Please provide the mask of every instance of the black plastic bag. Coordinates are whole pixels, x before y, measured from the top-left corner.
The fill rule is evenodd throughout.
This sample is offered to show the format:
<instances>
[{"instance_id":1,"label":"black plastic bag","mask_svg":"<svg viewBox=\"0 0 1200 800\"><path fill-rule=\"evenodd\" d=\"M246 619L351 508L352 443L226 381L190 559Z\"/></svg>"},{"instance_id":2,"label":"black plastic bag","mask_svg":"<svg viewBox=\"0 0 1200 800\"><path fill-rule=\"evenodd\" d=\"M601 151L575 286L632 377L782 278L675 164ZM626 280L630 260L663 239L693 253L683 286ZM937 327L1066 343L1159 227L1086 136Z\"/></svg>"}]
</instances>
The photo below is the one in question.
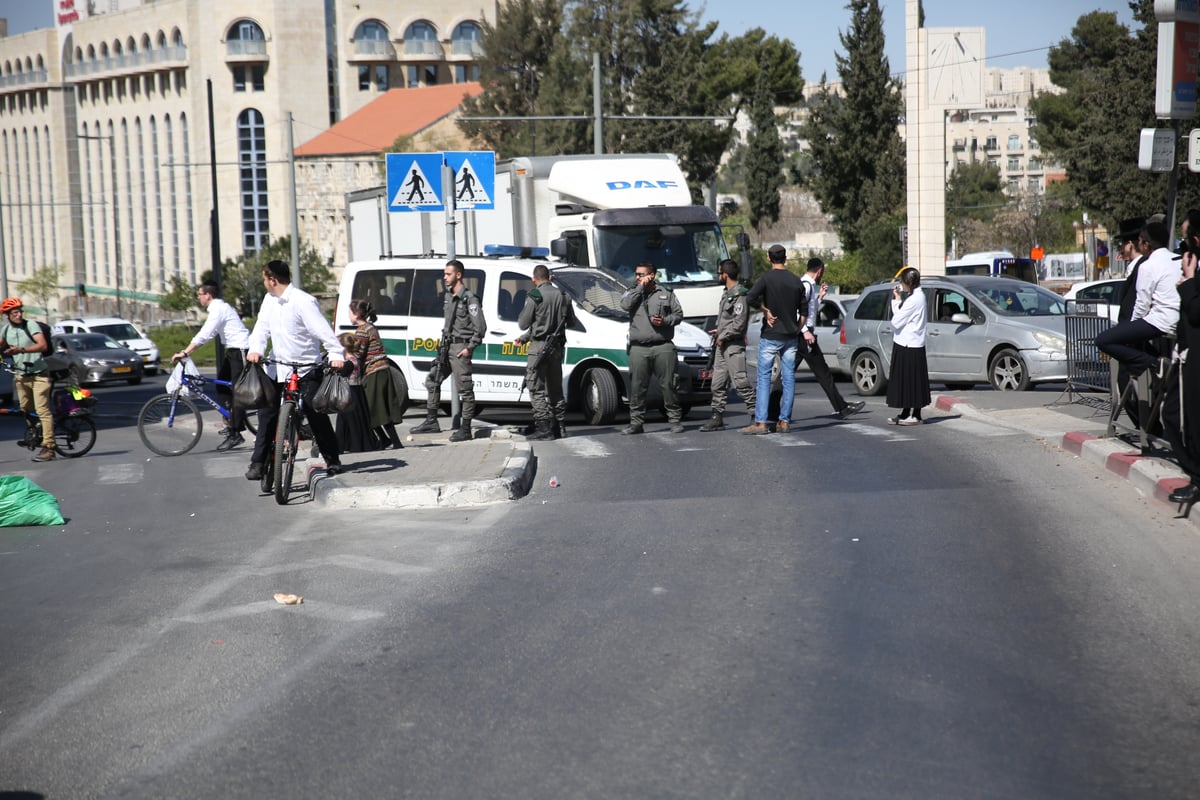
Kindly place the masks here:
<instances>
[{"instance_id":1,"label":"black plastic bag","mask_svg":"<svg viewBox=\"0 0 1200 800\"><path fill-rule=\"evenodd\" d=\"M341 374L337 372L327 372L313 397L312 406L315 411L326 414L346 411L354 403L349 381Z\"/></svg>"},{"instance_id":2,"label":"black plastic bag","mask_svg":"<svg viewBox=\"0 0 1200 800\"><path fill-rule=\"evenodd\" d=\"M249 410L260 409L270 407L278 402L277 389L273 380L268 376L260 363L247 362L244 366L243 371L234 384L233 393L234 404L241 408Z\"/></svg>"}]
</instances>

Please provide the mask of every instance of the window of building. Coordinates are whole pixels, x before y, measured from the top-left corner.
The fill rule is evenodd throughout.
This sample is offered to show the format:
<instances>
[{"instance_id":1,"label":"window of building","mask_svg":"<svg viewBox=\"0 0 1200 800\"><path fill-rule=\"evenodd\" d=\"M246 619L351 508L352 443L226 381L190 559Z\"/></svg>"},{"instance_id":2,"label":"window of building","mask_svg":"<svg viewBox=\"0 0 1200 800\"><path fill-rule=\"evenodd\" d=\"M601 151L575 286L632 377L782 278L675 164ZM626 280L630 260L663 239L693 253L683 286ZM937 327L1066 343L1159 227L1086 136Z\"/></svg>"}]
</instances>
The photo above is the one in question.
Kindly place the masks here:
<instances>
[{"instance_id":1,"label":"window of building","mask_svg":"<svg viewBox=\"0 0 1200 800\"><path fill-rule=\"evenodd\" d=\"M424 65L422 68L422 85L427 86L433 86L438 84L437 65Z\"/></svg>"},{"instance_id":2,"label":"window of building","mask_svg":"<svg viewBox=\"0 0 1200 800\"><path fill-rule=\"evenodd\" d=\"M482 52L480 44L482 31L479 25L471 21L465 21L458 24L451 33L451 54L473 56L478 55Z\"/></svg>"},{"instance_id":3,"label":"window of building","mask_svg":"<svg viewBox=\"0 0 1200 800\"><path fill-rule=\"evenodd\" d=\"M1041 178L1037 177L1030 177L1028 180L1028 187L1031 192L1036 193L1041 193Z\"/></svg>"},{"instance_id":4,"label":"window of building","mask_svg":"<svg viewBox=\"0 0 1200 800\"><path fill-rule=\"evenodd\" d=\"M1020 160L1018 157L1009 157L1007 160L1007 170L1010 172L1018 171L1021 169Z\"/></svg>"},{"instance_id":5,"label":"window of building","mask_svg":"<svg viewBox=\"0 0 1200 800\"><path fill-rule=\"evenodd\" d=\"M196 258L195 245L194 214L192 184L193 169L185 168L182 172L184 187L184 226L188 238L187 257L190 273L194 281L196 276L195 271ZM186 114L180 114L181 154L182 161L185 165L189 163L191 158L189 133Z\"/></svg>"},{"instance_id":6,"label":"window of building","mask_svg":"<svg viewBox=\"0 0 1200 800\"><path fill-rule=\"evenodd\" d=\"M264 118L258 110L252 108L244 111L238 116L237 125L240 172L240 190L242 214L243 249L246 255L256 254L268 241L269 231L269 207L267 189L266 147Z\"/></svg>"},{"instance_id":7,"label":"window of building","mask_svg":"<svg viewBox=\"0 0 1200 800\"><path fill-rule=\"evenodd\" d=\"M994 150L998 149L998 140L996 136L990 136L986 138L985 145L985 150Z\"/></svg>"},{"instance_id":8,"label":"window of building","mask_svg":"<svg viewBox=\"0 0 1200 800\"><path fill-rule=\"evenodd\" d=\"M1028 170L1032 172L1035 171L1040 171L1042 167L1040 159L1036 157L1031 157L1028 161Z\"/></svg>"},{"instance_id":9,"label":"window of building","mask_svg":"<svg viewBox=\"0 0 1200 800\"><path fill-rule=\"evenodd\" d=\"M378 20L371 19L363 22L356 28L353 39L356 41L364 40L369 41L388 41L388 32L386 26Z\"/></svg>"},{"instance_id":10,"label":"window of building","mask_svg":"<svg viewBox=\"0 0 1200 800\"><path fill-rule=\"evenodd\" d=\"M1028 148L1031 150L1038 150L1039 146L1036 140L1030 137L1028 144Z\"/></svg>"},{"instance_id":11,"label":"window of building","mask_svg":"<svg viewBox=\"0 0 1200 800\"><path fill-rule=\"evenodd\" d=\"M479 81L480 73L480 67L475 64L456 64L454 68L455 70L455 83L474 82Z\"/></svg>"},{"instance_id":12,"label":"window of building","mask_svg":"<svg viewBox=\"0 0 1200 800\"><path fill-rule=\"evenodd\" d=\"M1020 136L1013 134L1008 137L1007 144L1007 149L1011 151L1021 150L1021 145Z\"/></svg>"},{"instance_id":13,"label":"window of building","mask_svg":"<svg viewBox=\"0 0 1200 800\"><path fill-rule=\"evenodd\" d=\"M234 88L234 92L243 92L249 89L255 91L264 91L265 83L265 67L259 63L251 65L234 65L232 68Z\"/></svg>"},{"instance_id":14,"label":"window of building","mask_svg":"<svg viewBox=\"0 0 1200 800\"><path fill-rule=\"evenodd\" d=\"M999 158L995 156L989 156L987 160L988 165L997 169L999 168Z\"/></svg>"},{"instance_id":15,"label":"window of building","mask_svg":"<svg viewBox=\"0 0 1200 800\"><path fill-rule=\"evenodd\" d=\"M249 20L240 20L229 30L227 38L230 40L243 41L265 41L265 37L261 27L254 22Z\"/></svg>"},{"instance_id":16,"label":"window of building","mask_svg":"<svg viewBox=\"0 0 1200 800\"><path fill-rule=\"evenodd\" d=\"M437 41L437 32L433 25L424 21L418 21L409 25L405 32L403 37L405 41L429 41L433 42Z\"/></svg>"},{"instance_id":17,"label":"window of building","mask_svg":"<svg viewBox=\"0 0 1200 800\"><path fill-rule=\"evenodd\" d=\"M358 87L360 91L368 91L373 88L381 93L389 89L388 69L387 65L378 64L376 65L360 65L358 69Z\"/></svg>"}]
</instances>

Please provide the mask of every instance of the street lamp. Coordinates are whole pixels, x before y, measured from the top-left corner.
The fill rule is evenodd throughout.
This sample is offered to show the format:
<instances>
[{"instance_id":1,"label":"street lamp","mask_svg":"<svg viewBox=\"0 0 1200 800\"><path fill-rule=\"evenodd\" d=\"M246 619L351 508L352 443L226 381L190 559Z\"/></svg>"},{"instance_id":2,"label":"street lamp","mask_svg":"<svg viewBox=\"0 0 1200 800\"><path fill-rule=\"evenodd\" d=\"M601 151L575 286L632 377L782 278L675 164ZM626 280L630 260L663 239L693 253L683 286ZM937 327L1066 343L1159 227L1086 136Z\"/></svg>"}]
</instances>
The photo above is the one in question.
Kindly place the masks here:
<instances>
[{"instance_id":1,"label":"street lamp","mask_svg":"<svg viewBox=\"0 0 1200 800\"><path fill-rule=\"evenodd\" d=\"M115 281L116 303L116 317L122 317L121 300L121 256L119 222L117 203L119 196L117 184L117 171L115 157L115 137L111 135L98 135L78 134L77 138L83 140L105 140L109 141L112 190L112 220L114 239Z\"/></svg>"}]
</instances>

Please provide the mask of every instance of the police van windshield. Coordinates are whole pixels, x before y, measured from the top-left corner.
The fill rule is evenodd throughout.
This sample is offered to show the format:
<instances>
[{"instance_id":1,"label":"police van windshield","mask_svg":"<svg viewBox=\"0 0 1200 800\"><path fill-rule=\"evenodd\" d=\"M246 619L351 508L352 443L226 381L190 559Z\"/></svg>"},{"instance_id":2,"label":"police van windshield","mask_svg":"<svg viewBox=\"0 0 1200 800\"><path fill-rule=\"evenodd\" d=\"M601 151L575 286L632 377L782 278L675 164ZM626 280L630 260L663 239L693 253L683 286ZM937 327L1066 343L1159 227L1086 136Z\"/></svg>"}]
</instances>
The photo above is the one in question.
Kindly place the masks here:
<instances>
[{"instance_id":1,"label":"police van windshield","mask_svg":"<svg viewBox=\"0 0 1200 800\"><path fill-rule=\"evenodd\" d=\"M714 224L690 224L635 227L599 228L594 233L599 264L632 283L636 265L642 262L653 263L658 270L660 280L669 286L717 283L717 264L728 257L728 251L720 229Z\"/></svg>"},{"instance_id":2,"label":"police van windshield","mask_svg":"<svg viewBox=\"0 0 1200 800\"><path fill-rule=\"evenodd\" d=\"M628 314L620 306L620 300L627 288L614 278L598 269L554 270L553 275L553 282L558 285L576 302L585 310L597 316L620 319L628 319Z\"/></svg>"}]
</instances>

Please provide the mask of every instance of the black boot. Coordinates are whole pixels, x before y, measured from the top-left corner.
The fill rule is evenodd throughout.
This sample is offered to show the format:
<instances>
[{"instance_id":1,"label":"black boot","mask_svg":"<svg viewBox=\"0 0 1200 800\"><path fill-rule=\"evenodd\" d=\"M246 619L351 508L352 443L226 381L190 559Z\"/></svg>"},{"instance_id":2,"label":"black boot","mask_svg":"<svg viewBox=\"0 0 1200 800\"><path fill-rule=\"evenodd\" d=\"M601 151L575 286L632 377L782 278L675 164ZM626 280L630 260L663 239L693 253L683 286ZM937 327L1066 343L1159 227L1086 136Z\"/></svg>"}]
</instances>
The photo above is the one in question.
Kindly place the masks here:
<instances>
[{"instance_id":1,"label":"black boot","mask_svg":"<svg viewBox=\"0 0 1200 800\"><path fill-rule=\"evenodd\" d=\"M565 423L565 419L555 419L553 425L553 430L554 438L559 439L564 439L568 436Z\"/></svg>"},{"instance_id":2,"label":"black boot","mask_svg":"<svg viewBox=\"0 0 1200 800\"><path fill-rule=\"evenodd\" d=\"M469 441L473 439L472 429L470 420L463 420L459 428L452 433L449 438L449 442L456 442Z\"/></svg>"},{"instance_id":3,"label":"black boot","mask_svg":"<svg viewBox=\"0 0 1200 800\"><path fill-rule=\"evenodd\" d=\"M552 440L556 438L550 422L540 420L535 423L535 430L525 438L530 441L539 441Z\"/></svg>"},{"instance_id":4,"label":"black boot","mask_svg":"<svg viewBox=\"0 0 1200 800\"><path fill-rule=\"evenodd\" d=\"M714 413L710 419L705 424L701 426L699 430L703 432L708 432L724 430L725 426L723 419L723 414L719 413Z\"/></svg>"},{"instance_id":5,"label":"black boot","mask_svg":"<svg viewBox=\"0 0 1200 800\"><path fill-rule=\"evenodd\" d=\"M437 418L436 412L428 413L424 422L410 429L410 433L414 434L433 433L437 433L441 431Z\"/></svg>"},{"instance_id":6,"label":"black boot","mask_svg":"<svg viewBox=\"0 0 1200 800\"><path fill-rule=\"evenodd\" d=\"M389 445L393 449L402 449L403 445L394 424L390 423L382 427L383 432L387 437L380 437L381 443L386 443L385 447Z\"/></svg>"},{"instance_id":7,"label":"black boot","mask_svg":"<svg viewBox=\"0 0 1200 800\"><path fill-rule=\"evenodd\" d=\"M1170 494L1168 500L1173 503L1193 503L1200 499L1200 487L1195 483L1190 483L1177 489Z\"/></svg>"}]
</instances>

